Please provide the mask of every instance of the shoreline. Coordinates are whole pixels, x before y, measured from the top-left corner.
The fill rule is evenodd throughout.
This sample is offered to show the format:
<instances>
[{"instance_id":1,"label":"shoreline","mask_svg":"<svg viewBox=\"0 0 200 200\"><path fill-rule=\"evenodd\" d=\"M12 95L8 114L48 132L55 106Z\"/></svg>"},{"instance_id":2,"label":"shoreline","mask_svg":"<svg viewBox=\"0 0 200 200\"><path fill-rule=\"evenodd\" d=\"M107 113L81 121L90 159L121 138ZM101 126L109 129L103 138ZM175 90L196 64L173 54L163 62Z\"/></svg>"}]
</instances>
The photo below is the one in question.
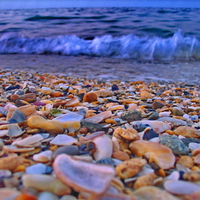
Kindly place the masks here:
<instances>
[{"instance_id":1,"label":"shoreline","mask_svg":"<svg viewBox=\"0 0 200 200\"><path fill-rule=\"evenodd\" d=\"M139 62L128 59L115 58L101 57L77 56L70 56L52 55L20 54L0 54L0 58L1 62L0 65L1 69L22 70L30 72L49 73L58 73L81 78L86 78L90 79L95 78L101 80L111 80L116 79L124 81L137 81L141 80L145 81L166 82L178 82L198 84L200 76L199 70L200 62L182 62L174 61L169 63L149 62Z\"/></svg>"}]
</instances>

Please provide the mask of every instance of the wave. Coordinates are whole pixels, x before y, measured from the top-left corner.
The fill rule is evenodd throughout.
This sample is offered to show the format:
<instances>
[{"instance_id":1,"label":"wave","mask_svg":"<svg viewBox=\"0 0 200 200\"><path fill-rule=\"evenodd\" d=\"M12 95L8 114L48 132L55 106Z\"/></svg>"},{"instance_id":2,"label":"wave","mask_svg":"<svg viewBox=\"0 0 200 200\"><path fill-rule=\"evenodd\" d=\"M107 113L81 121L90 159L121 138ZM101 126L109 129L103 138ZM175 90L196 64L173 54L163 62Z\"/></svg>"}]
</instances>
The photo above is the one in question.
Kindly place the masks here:
<instances>
[{"instance_id":1,"label":"wave","mask_svg":"<svg viewBox=\"0 0 200 200\"><path fill-rule=\"evenodd\" d=\"M200 42L197 38L193 37L185 36L181 31L177 31L172 37L168 38L152 37L140 37L132 34L119 37L112 37L111 35L107 35L100 37L96 37L90 40L87 40L74 35L75 36L68 35L51 37L35 38L26 37L22 35L17 35L13 33L7 33L3 34L0 38L0 54L52 54L71 55L76 56L80 55L99 56L109 57L128 58L138 60L200 60Z\"/></svg>"}]
</instances>

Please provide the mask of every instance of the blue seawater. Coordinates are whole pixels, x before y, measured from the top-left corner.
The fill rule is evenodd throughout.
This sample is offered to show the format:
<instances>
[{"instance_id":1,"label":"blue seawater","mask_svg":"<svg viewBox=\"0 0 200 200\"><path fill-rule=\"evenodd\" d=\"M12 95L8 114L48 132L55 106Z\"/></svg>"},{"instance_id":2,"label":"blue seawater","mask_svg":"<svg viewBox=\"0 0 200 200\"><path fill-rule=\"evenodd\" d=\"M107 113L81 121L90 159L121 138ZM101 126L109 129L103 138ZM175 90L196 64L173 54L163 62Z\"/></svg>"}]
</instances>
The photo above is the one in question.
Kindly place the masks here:
<instances>
[{"instance_id":1,"label":"blue seawater","mask_svg":"<svg viewBox=\"0 0 200 200\"><path fill-rule=\"evenodd\" d=\"M52 8L50 9L34 9L12 10L0 10L0 54L56 54L78 56L85 55L101 57L111 57L124 58L138 60L156 60L160 61L167 60L193 60L200 61L200 8Z\"/></svg>"}]
</instances>

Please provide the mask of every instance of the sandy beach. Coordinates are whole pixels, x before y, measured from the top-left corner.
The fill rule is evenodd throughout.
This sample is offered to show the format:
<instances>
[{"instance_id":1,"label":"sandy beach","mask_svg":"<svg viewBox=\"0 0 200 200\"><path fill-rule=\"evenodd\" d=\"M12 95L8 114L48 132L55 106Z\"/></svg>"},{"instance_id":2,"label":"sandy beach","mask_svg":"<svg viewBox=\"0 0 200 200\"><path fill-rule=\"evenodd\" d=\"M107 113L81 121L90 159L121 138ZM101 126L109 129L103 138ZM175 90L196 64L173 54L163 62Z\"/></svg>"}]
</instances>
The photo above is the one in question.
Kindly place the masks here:
<instances>
[{"instance_id":1,"label":"sandy beach","mask_svg":"<svg viewBox=\"0 0 200 200\"><path fill-rule=\"evenodd\" d=\"M76 56L47 55L38 55L30 54L32 55L22 54L0 54L0 66L2 69L21 70L32 72L49 73L58 73L65 74L71 76L83 78L92 78L103 79L107 80L118 79L124 81L134 81L138 80L166 82L173 82L196 83L194 84L200 83L199 78L200 77L199 68L200 62L179 62L177 61L161 63L155 61L153 62L137 62L129 59L125 59L102 57Z\"/></svg>"}]
</instances>

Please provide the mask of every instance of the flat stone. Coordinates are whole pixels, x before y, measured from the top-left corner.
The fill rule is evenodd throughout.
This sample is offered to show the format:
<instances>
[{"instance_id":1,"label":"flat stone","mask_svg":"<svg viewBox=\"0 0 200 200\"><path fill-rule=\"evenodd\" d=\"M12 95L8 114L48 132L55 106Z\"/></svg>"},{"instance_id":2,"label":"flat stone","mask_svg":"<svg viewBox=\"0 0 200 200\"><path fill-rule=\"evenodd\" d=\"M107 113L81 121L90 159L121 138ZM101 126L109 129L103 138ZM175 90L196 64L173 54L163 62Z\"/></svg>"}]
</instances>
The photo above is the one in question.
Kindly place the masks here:
<instances>
[{"instance_id":1,"label":"flat stone","mask_svg":"<svg viewBox=\"0 0 200 200\"><path fill-rule=\"evenodd\" d=\"M189 151L190 151L188 147L178 138L175 136L166 135L162 135L158 138L160 139L160 143L167 146L172 150L175 155L188 155Z\"/></svg>"},{"instance_id":2,"label":"flat stone","mask_svg":"<svg viewBox=\"0 0 200 200\"><path fill-rule=\"evenodd\" d=\"M126 111L122 113L120 117L121 117L121 119L129 121L135 121L143 119L142 118L142 116L140 112L136 110L129 110L131 111Z\"/></svg>"}]
</instances>

